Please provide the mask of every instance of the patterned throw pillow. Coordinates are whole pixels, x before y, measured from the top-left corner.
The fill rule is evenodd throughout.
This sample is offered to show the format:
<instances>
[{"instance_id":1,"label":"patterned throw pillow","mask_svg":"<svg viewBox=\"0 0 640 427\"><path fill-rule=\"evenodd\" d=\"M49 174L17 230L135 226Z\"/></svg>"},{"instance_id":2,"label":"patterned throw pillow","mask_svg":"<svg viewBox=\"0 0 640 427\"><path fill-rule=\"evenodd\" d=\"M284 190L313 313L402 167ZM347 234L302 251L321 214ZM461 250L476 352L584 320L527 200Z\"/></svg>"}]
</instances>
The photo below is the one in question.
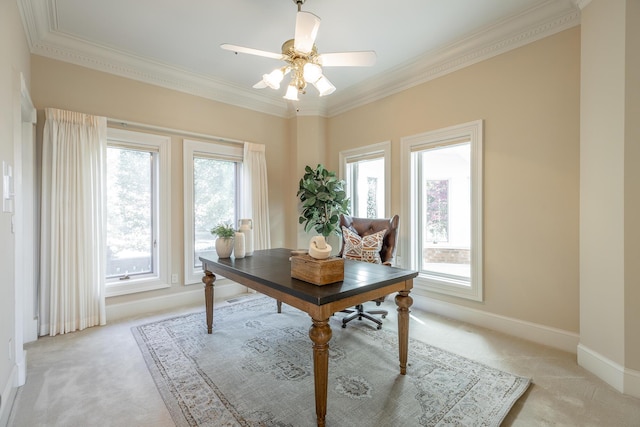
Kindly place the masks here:
<instances>
[{"instance_id":1,"label":"patterned throw pillow","mask_svg":"<svg viewBox=\"0 0 640 427\"><path fill-rule=\"evenodd\" d=\"M343 258L380 264L382 263L379 253L382 247L384 237L388 229L385 229L370 235L362 237L342 225L344 244Z\"/></svg>"}]
</instances>

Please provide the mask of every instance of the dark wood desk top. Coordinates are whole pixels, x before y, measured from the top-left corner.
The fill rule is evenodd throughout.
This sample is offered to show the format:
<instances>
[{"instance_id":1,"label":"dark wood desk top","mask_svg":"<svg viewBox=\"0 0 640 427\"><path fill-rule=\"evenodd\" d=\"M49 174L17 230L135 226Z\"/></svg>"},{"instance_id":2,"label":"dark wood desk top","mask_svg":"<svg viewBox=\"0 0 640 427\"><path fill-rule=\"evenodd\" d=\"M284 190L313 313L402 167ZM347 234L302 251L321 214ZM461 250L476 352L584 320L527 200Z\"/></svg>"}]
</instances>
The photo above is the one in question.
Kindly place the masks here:
<instances>
[{"instance_id":1,"label":"dark wood desk top","mask_svg":"<svg viewBox=\"0 0 640 427\"><path fill-rule=\"evenodd\" d=\"M278 249L259 250L254 252L253 256L237 259L233 257L219 260L215 252L204 252L200 257L204 267L210 266L210 270L223 276L225 271L250 279L300 299L319 306L372 290L378 289L388 285L415 278L419 274L415 271L357 261L345 260L344 281L321 286L316 285L292 278L289 258L291 249L278 248Z\"/></svg>"}]
</instances>

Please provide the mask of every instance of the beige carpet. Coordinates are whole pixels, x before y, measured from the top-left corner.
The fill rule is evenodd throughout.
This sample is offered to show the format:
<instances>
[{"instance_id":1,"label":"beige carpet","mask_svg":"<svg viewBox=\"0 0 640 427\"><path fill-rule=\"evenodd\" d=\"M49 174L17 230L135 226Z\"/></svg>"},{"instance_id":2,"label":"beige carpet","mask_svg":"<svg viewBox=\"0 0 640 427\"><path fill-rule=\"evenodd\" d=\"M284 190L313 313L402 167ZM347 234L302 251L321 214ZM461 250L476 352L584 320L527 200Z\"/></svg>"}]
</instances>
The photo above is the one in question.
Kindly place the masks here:
<instances>
[{"instance_id":1,"label":"beige carpet","mask_svg":"<svg viewBox=\"0 0 640 427\"><path fill-rule=\"evenodd\" d=\"M261 425L270 426L315 426L315 415L311 342L308 336L309 316L285 305L282 314L276 313L273 299L256 298L216 309L213 335L206 335L204 313L193 313L132 328L158 388L177 426ZM327 426L449 425L472 426L498 426L512 406L528 387L529 379L509 374L439 349L411 338L407 376L399 376L396 334L389 330L376 330L354 321L345 330L340 327L339 315L331 319L333 334L330 353Z\"/></svg>"}]
</instances>

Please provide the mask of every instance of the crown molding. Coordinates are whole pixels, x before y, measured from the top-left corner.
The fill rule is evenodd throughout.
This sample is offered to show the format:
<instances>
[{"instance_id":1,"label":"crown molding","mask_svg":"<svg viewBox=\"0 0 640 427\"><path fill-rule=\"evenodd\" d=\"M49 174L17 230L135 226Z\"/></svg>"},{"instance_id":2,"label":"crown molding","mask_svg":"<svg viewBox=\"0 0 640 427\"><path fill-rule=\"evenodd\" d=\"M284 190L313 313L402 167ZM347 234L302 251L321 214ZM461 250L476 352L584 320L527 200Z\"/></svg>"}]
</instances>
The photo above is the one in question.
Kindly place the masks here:
<instances>
[{"instance_id":1,"label":"crown molding","mask_svg":"<svg viewBox=\"0 0 640 427\"><path fill-rule=\"evenodd\" d=\"M578 7L581 11L591 3L591 0L575 0L577 8Z\"/></svg>"},{"instance_id":2,"label":"crown molding","mask_svg":"<svg viewBox=\"0 0 640 427\"><path fill-rule=\"evenodd\" d=\"M101 46L99 54L91 53L83 46L78 49L70 47L72 43L67 40L62 44L55 44L49 43L53 37L48 37L48 42L34 44L31 48L31 53L42 56L130 79L186 93L239 107L284 117L290 114L289 109L285 103L276 101L252 92L243 87L198 74L149 59L117 52Z\"/></svg>"},{"instance_id":3,"label":"crown molding","mask_svg":"<svg viewBox=\"0 0 640 427\"><path fill-rule=\"evenodd\" d=\"M580 21L579 6L587 4L591 0L579 0L565 1L549 0L533 8L469 35L463 39L394 68L383 74L324 98L304 98L296 104L282 99L278 94L270 92L260 92L179 68L147 58L133 55L104 46L83 41L57 30L56 0L17 0L31 53L154 85L206 98L211 100L284 118L309 115L331 117L399 92L577 25Z\"/></svg>"},{"instance_id":4,"label":"crown molding","mask_svg":"<svg viewBox=\"0 0 640 427\"><path fill-rule=\"evenodd\" d=\"M38 13L33 10L32 3L26 0L18 0L17 3L20 14L25 32L26 39L30 48L31 49L34 44L40 37L38 37L38 23L36 17L40 17L41 13Z\"/></svg>"}]
</instances>

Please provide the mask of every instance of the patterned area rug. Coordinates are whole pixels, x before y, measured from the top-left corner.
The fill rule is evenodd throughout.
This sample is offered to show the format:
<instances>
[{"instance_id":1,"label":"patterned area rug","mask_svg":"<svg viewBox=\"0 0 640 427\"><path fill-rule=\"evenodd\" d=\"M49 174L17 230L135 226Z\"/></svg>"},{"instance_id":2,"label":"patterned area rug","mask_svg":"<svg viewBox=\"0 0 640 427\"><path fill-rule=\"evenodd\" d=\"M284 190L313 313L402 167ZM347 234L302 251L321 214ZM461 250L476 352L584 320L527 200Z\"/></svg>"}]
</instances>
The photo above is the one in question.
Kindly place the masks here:
<instances>
[{"instance_id":1,"label":"patterned area rug","mask_svg":"<svg viewBox=\"0 0 640 427\"><path fill-rule=\"evenodd\" d=\"M216 308L214 315L214 334L206 334L205 312L185 315L140 326L132 329L158 388L177 426L312 426L316 424L311 341L307 333L311 323L307 314L283 304L283 312L278 315L274 299L258 297ZM340 314L331 318L333 336L330 345L327 426L498 426L516 401L528 387L530 380L494 369L412 339L409 344L409 364L406 377L399 374L396 331L390 327L379 331L352 321L346 329L340 327Z\"/></svg>"}]
</instances>

